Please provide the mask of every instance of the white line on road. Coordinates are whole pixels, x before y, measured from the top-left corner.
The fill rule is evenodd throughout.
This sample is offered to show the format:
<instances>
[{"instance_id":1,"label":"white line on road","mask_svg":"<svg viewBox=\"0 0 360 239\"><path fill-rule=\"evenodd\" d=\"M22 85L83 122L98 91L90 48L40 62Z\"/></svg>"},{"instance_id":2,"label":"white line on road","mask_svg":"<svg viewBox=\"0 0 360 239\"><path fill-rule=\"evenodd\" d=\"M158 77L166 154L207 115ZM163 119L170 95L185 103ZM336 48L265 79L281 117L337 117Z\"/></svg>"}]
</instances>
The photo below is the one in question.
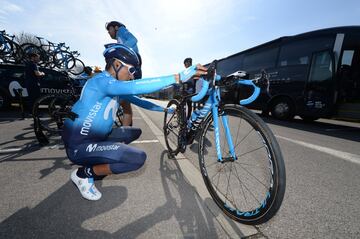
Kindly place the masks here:
<instances>
[{"instance_id":1,"label":"white line on road","mask_svg":"<svg viewBox=\"0 0 360 239\"><path fill-rule=\"evenodd\" d=\"M291 142L297 144L302 145L302 146L316 150L342 159L353 163L360 164L360 155L353 154L346 152L341 151L317 145L308 143L302 141L296 140L281 136L277 135L275 136L278 138L283 139Z\"/></svg>"},{"instance_id":2,"label":"white line on road","mask_svg":"<svg viewBox=\"0 0 360 239\"><path fill-rule=\"evenodd\" d=\"M160 141L158 140L142 140L140 141L134 141L130 143L132 144L136 144L151 143L156 143Z\"/></svg>"},{"instance_id":3,"label":"white line on road","mask_svg":"<svg viewBox=\"0 0 360 239\"><path fill-rule=\"evenodd\" d=\"M0 149L0 153L6 153L17 152L23 150L23 147L18 147L14 148L2 149Z\"/></svg>"}]
</instances>

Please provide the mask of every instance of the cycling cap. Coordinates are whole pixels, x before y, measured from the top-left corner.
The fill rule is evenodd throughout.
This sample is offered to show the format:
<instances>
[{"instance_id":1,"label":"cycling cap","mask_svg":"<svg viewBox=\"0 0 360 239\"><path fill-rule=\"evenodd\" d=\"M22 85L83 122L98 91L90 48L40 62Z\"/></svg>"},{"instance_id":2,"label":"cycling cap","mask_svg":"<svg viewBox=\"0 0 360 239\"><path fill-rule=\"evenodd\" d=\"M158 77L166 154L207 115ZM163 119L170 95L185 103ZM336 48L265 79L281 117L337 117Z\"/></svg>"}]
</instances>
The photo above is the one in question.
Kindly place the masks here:
<instances>
[{"instance_id":1,"label":"cycling cap","mask_svg":"<svg viewBox=\"0 0 360 239\"><path fill-rule=\"evenodd\" d=\"M112 22L107 22L105 25L105 27L108 31L111 26L115 27L117 26L119 27L124 26L125 28L125 25L117 21L110 21Z\"/></svg>"},{"instance_id":2,"label":"cycling cap","mask_svg":"<svg viewBox=\"0 0 360 239\"><path fill-rule=\"evenodd\" d=\"M109 43L111 44L106 44L105 47L106 48L103 54L105 58L106 62L108 62L114 58L119 60L127 64L129 64L135 67L139 67L140 63L139 59L136 53L132 50L124 45L117 43Z\"/></svg>"}]
</instances>

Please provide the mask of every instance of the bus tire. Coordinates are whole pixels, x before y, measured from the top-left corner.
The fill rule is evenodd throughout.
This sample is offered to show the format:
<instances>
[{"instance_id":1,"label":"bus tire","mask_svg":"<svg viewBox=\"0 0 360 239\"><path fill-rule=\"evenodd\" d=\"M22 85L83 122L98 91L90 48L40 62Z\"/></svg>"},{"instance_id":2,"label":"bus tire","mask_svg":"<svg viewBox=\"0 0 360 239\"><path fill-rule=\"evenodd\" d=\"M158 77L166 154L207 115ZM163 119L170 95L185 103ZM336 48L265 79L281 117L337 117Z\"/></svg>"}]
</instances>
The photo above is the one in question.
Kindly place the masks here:
<instances>
[{"instance_id":1,"label":"bus tire","mask_svg":"<svg viewBox=\"0 0 360 239\"><path fill-rule=\"evenodd\" d=\"M270 110L273 117L280 120L292 120L295 115L295 108L294 104L291 100L291 99L284 97L276 99L271 103L271 105Z\"/></svg>"}]
</instances>

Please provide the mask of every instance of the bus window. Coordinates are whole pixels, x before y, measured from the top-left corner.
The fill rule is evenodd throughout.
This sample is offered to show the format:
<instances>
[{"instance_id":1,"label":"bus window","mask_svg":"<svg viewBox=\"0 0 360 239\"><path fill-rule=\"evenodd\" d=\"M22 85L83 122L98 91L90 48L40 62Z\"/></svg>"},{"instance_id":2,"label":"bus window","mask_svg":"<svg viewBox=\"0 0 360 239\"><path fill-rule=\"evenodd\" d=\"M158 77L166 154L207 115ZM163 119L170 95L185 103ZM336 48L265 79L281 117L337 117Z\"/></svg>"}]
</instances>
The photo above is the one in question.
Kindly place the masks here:
<instances>
[{"instance_id":1,"label":"bus window","mask_svg":"<svg viewBox=\"0 0 360 239\"><path fill-rule=\"evenodd\" d=\"M265 69L275 67L277 54L278 52L278 48L272 48L268 49L260 49L258 50L254 53L249 53L244 57L243 64L243 69L246 71L251 71L255 70L260 71L261 69Z\"/></svg>"},{"instance_id":2,"label":"bus window","mask_svg":"<svg viewBox=\"0 0 360 239\"><path fill-rule=\"evenodd\" d=\"M243 54L238 54L240 55L231 56L218 62L218 66L217 70L218 74L223 75L228 75L235 72L240 70L244 70L242 67L243 60L244 56Z\"/></svg>"},{"instance_id":3,"label":"bus window","mask_svg":"<svg viewBox=\"0 0 360 239\"><path fill-rule=\"evenodd\" d=\"M307 65L309 64L309 60L313 52L316 51L328 49L332 49L333 41L334 43L334 38L322 37L324 38L315 38L293 42L288 43L283 45L281 48L279 59L279 66Z\"/></svg>"},{"instance_id":4,"label":"bus window","mask_svg":"<svg viewBox=\"0 0 360 239\"><path fill-rule=\"evenodd\" d=\"M342 65L352 66L351 65L354 53L354 50L344 50L342 59L341 64Z\"/></svg>"},{"instance_id":5,"label":"bus window","mask_svg":"<svg viewBox=\"0 0 360 239\"><path fill-rule=\"evenodd\" d=\"M312 68L311 66L309 81L316 82L321 82L332 79L332 61L330 53L326 51L317 54L313 57Z\"/></svg>"}]
</instances>

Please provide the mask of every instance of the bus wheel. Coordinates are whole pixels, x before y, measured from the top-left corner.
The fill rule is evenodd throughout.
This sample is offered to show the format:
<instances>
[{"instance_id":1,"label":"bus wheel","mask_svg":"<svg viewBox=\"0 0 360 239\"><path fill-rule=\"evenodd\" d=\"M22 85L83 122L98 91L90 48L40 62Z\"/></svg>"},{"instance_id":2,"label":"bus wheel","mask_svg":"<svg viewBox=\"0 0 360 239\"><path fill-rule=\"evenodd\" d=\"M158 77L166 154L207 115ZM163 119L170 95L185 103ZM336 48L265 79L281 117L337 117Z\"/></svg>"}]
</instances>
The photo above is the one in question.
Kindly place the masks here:
<instances>
[{"instance_id":1,"label":"bus wheel","mask_svg":"<svg viewBox=\"0 0 360 239\"><path fill-rule=\"evenodd\" d=\"M294 105L291 101L290 99L286 98L278 98L280 99L276 99L271 105L271 115L277 119L284 120L290 120L294 117L295 113L294 114L295 109Z\"/></svg>"}]
</instances>

